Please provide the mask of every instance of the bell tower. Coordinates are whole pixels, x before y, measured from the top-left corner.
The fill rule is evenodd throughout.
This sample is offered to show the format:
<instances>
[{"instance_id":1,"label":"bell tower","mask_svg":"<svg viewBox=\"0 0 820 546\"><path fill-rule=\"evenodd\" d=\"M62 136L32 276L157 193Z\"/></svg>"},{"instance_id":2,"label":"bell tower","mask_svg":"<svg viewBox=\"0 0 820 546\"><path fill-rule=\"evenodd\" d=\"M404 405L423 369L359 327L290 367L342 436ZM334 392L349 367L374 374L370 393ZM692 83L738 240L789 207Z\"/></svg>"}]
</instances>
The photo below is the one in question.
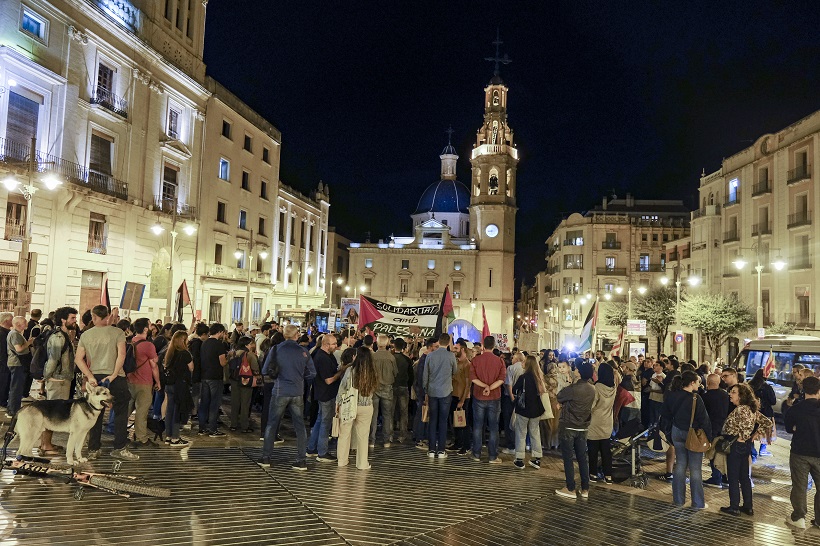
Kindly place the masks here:
<instances>
[{"instance_id":1,"label":"bell tower","mask_svg":"<svg viewBox=\"0 0 820 546\"><path fill-rule=\"evenodd\" d=\"M478 255L476 277L476 293L485 295L481 301L485 307L492 332L512 334L514 307L514 280L516 189L516 173L519 152L515 149L513 130L508 126L507 113L508 89L500 77L500 65L512 62L506 55L500 57L500 47L502 43L498 36L493 43L496 47L495 56L485 59L495 64L494 74L485 90L483 124L477 132L476 142L472 150L470 162L472 167L470 216L471 236L475 238Z\"/></svg>"}]
</instances>

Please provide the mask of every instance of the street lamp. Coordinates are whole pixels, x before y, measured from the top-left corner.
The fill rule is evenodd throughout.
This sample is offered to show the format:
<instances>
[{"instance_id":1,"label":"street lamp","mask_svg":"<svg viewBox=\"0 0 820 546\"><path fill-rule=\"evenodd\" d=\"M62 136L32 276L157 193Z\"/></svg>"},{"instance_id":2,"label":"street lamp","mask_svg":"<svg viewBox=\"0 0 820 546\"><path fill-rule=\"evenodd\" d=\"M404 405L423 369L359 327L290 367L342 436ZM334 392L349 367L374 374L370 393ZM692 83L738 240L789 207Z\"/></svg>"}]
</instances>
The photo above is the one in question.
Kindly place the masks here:
<instances>
[{"instance_id":1,"label":"street lamp","mask_svg":"<svg viewBox=\"0 0 820 546\"><path fill-rule=\"evenodd\" d=\"M251 274L253 270L254 248L257 246L261 246L261 250L258 253L260 259L264 260L268 257L267 246L261 245L257 245L254 238L254 231L249 229L250 237L247 241L241 240L236 241L239 247L246 247L248 260L246 264L242 264L247 267L246 290L246 295L243 316L243 322L248 327L251 317ZM246 252L238 248L234 253L236 260L241 260Z\"/></svg>"},{"instance_id":2,"label":"street lamp","mask_svg":"<svg viewBox=\"0 0 820 546\"><path fill-rule=\"evenodd\" d=\"M328 305L332 309L333 307L333 282L330 282L329 293L328 297L329 303ZM336 273L335 276L335 282L340 288L344 281L340 273ZM323 285L326 280L322 279Z\"/></svg>"},{"instance_id":3,"label":"street lamp","mask_svg":"<svg viewBox=\"0 0 820 546\"><path fill-rule=\"evenodd\" d=\"M310 260L302 260L300 261L296 261L297 266L297 280L295 294L295 308L298 309L299 307L299 287L301 283L302 269L302 264L308 264L306 271L308 275L312 274L313 270L312 266L310 266ZM289 276L293 270L294 261L289 261L285 271Z\"/></svg>"},{"instance_id":4,"label":"street lamp","mask_svg":"<svg viewBox=\"0 0 820 546\"><path fill-rule=\"evenodd\" d=\"M757 330L763 329L763 314L761 277L764 266L761 262L761 248L760 235L758 235L758 241L754 243L748 248L744 247L740 248L741 251L747 250L755 253L756 260L756 264L754 268L757 274L757 301L756 318ZM780 248L773 248L769 250L778 250L778 255L770 264L778 271L782 271L787 264L779 253ZM736 257L733 263L738 270L742 270L749 262L741 255Z\"/></svg>"},{"instance_id":5,"label":"street lamp","mask_svg":"<svg viewBox=\"0 0 820 546\"><path fill-rule=\"evenodd\" d=\"M178 220L177 205L176 199L170 204L171 210L171 229L169 233L171 235L170 256L170 260L168 270L168 282L166 298L166 309L165 322L167 323L172 320L171 312L174 293L174 265L176 250L176 240L178 233L176 229ZM165 230L158 218L157 222L149 229L157 236L161 235ZM196 231L196 225L187 222L183 229L187 236L192 236Z\"/></svg>"}]
</instances>

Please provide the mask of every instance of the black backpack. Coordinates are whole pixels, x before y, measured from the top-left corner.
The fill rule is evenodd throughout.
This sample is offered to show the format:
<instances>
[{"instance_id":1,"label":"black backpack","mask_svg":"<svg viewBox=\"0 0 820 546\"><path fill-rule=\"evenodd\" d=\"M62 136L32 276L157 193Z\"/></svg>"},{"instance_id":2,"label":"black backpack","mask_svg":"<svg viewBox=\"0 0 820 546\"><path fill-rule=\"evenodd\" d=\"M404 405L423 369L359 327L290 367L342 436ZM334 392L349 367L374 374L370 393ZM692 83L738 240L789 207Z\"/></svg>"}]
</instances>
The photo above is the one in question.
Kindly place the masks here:
<instances>
[{"instance_id":1,"label":"black backpack","mask_svg":"<svg viewBox=\"0 0 820 546\"><path fill-rule=\"evenodd\" d=\"M123 371L127 374L134 373L140 366L137 365L136 354L136 346L143 342L148 341L144 339L138 341L135 343L127 343L126 349L126 353L124 362L123 367Z\"/></svg>"},{"instance_id":2,"label":"black backpack","mask_svg":"<svg viewBox=\"0 0 820 546\"><path fill-rule=\"evenodd\" d=\"M48 360L47 343L51 335L61 331L56 328L50 328L38 334L33 343L31 349L31 359L30 370L32 377L39 380L43 378L45 366ZM61 352L61 356L69 349L70 341L66 339ZM58 364L58 370L62 370L62 358Z\"/></svg>"}]
</instances>

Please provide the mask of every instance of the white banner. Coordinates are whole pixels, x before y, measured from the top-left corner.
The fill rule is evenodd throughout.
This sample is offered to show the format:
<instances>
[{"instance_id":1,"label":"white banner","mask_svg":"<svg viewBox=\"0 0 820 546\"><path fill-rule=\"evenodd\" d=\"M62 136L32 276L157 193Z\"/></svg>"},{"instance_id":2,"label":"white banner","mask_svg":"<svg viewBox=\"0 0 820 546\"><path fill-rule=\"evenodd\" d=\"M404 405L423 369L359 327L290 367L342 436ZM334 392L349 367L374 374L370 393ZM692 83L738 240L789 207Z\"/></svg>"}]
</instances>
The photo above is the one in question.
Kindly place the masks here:
<instances>
[{"instance_id":1,"label":"white banner","mask_svg":"<svg viewBox=\"0 0 820 546\"><path fill-rule=\"evenodd\" d=\"M360 327L367 325L377 334L382 333L401 336L420 336L428 338L434 336L439 310L439 304L412 307L402 306L396 306L365 296L360 297Z\"/></svg>"}]
</instances>

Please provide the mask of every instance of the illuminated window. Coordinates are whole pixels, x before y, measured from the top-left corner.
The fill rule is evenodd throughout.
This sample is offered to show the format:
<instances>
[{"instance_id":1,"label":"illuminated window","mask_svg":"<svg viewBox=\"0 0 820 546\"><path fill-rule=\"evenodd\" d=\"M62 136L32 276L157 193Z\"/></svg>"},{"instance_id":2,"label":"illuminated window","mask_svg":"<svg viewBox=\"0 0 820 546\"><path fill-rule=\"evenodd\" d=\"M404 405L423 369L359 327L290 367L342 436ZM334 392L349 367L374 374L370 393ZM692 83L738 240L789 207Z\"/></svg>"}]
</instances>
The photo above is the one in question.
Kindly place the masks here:
<instances>
[{"instance_id":1,"label":"illuminated window","mask_svg":"<svg viewBox=\"0 0 820 546\"><path fill-rule=\"evenodd\" d=\"M226 158L221 158L219 164L219 178L226 181L229 181L230 171L230 163Z\"/></svg>"},{"instance_id":2,"label":"illuminated window","mask_svg":"<svg viewBox=\"0 0 820 546\"><path fill-rule=\"evenodd\" d=\"M428 266L427 264L428 269L432 270L435 269L435 260L433 259L429 260L428 261Z\"/></svg>"},{"instance_id":3,"label":"illuminated window","mask_svg":"<svg viewBox=\"0 0 820 546\"><path fill-rule=\"evenodd\" d=\"M454 269L455 271L459 271L462 269L462 265L461 261L455 261L454 264Z\"/></svg>"},{"instance_id":4,"label":"illuminated window","mask_svg":"<svg viewBox=\"0 0 820 546\"><path fill-rule=\"evenodd\" d=\"M373 264L373 259L371 258L365 258L365 267L368 268L372 268Z\"/></svg>"},{"instance_id":5,"label":"illuminated window","mask_svg":"<svg viewBox=\"0 0 820 546\"><path fill-rule=\"evenodd\" d=\"M167 133L170 138L176 139L180 139L180 127L179 129L180 112L174 108L170 108L168 115L168 129Z\"/></svg>"}]
</instances>

